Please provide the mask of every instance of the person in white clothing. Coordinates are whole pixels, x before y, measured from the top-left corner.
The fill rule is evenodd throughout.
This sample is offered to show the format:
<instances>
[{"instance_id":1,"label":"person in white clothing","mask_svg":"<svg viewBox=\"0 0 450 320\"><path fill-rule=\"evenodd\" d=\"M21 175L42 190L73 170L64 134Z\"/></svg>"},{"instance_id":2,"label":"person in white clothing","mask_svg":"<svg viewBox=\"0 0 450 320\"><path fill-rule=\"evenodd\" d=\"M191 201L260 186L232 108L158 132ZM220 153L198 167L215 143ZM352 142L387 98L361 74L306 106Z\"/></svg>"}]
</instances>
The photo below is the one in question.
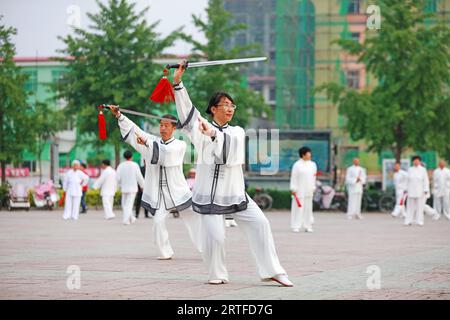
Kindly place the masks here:
<instances>
[{"instance_id":1,"label":"person in white clothing","mask_svg":"<svg viewBox=\"0 0 450 320\"><path fill-rule=\"evenodd\" d=\"M63 187L65 194L64 210L63 219L66 220L71 219L78 220L80 206L82 194L82 187L88 185L89 177L84 172L80 170L80 163L77 159L72 162L72 168L65 175L63 183Z\"/></svg>"},{"instance_id":2,"label":"person in white clothing","mask_svg":"<svg viewBox=\"0 0 450 320\"><path fill-rule=\"evenodd\" d=\"M153 216L153 235L154 241L160 252L159 260L171 260L174 252L169 240L169 235L166 225L166 219L172 210L178 210L195 248L201 253L200 216L192 210L192 194L183 173L183 162L187 144L173 136L176 130L176 117L168 114L163 116L159 124L160 137L144 132L134 123L120 112L118 107L112 105L111 109L118 121L122 136L122 140L128 143L144 157L146 166L144 185L141 206L149 211Z\"/></svg>"},{"instance_id":3,"label":"person in white clothing","mask_svg":"<svg viewBox=\"0 0 450 320\"><path fill-rule=\"evenodd\" d=\"M359 158L353 158L353 165L348 168L346 174L346 183L348 195L348 201L347 218L351 219L355 218L362 219L361 211L363 190L366 181L366 173L365 169L360 166Z\"/></svg>"},{"instance_id":4,"label":"person in white clothing","mask_svg":"<svg viewBox=\"0 0 450 320\"><path fill-rule=\"evenodd\" d=\"M132 214L134 201L138 190L138 184L142 189L144 185L144 179L140 169L139 165L132 160L132 153L130 150L126 150L123 155L125 159L117 168L116 172L116 176L119 187L121 191L121 202L123 213L123 222L126 226L136 221L136 218Z\"/></svg>"},{"instance_id":5,"label":"person in white clothing","mask_svg":"<svg viewBox=\"0 0 450 320\"><path fill-rule=\"evenodd\" d=\"M438 220L443 213L447 219L450 220L450 169L446 168L445 165L446 164L444 160L440 160L438 166L433 173L433 203L434 209L438 212L433 219Z\"/></svg>"},{"instance_id":6,"label":"person in white clothing","mask_svg":"<svg viewBox=\"0 0 450 320\"><path fill-rule=\"evenodd\" d=\"M101 193L102 201L103 206L105 215L105 219L112 219L116 216L113 211L114 200L114 196L117 190L116 172L110 165L110 160L102 160L102 172L99 178L94 182L93 189L101 189Z\"/></svg>"},{"instance_id":7,"label":"person in white clothing","mask_svg":"<svg viewBox=\"0 0 450 320\"><path fill-rule=\"evenodd\" d=\"M311 149L307 147L303 147L299 149L300 160L296 161L292 168L290 183L290 189L293 194L293 198L291 206L291 228L293 232L299 232L301 228L305 228L305 232L313 232L312 226L313 224L313 198L316 182L317 166L315 162L311 161L312 155ZM297 198L301 206L300 208L297 202Z\"/></svg>"},{"instance_id":8,"label":"person in white clothing","mask_svg":"<svg viewBox=\"0 0 450 320\"><path fill-rule=\"evenodd\" d=\"M429 180L427 172L425 168L421 164L421 156L415 156L412 158L413 166L408 169L407 198L408 196L406 215L404 223L406 225L411 225L415 218L415 223L420 226L424 226L424 207L426 199L429 194Z\"/></svg>"},{"instance_id":9,"label":"person in white clothing","mask_svg":"<svg viewBox=\"0 0 450 320\"><path fill-rule=\"evenodd\" d=\"M245 132L243 128L229 125L228 122L232 120L236 107L231 96L223 92L218 92L211 97L206 113L212 116L212 124L201 116L199 111L193 106L188 94L181 81L182 75L186 71L184 60L175 71L174 78L175 101L181 128L190 139L197 153L196 178L194 184L192 200L194 211L201 213L203 238L203 246L202 255L209 272L209 284L218 285L229 282L228 274L225 264L225 230L224 215L231 214L247 237L251 251L256 260L259 275L262 281L275 281L284 286L293 286L286 274L278 259L269 222L261 210L256 204L246 193L242 166L245 162Z\"/></svg>"},{"instance_id":10,"label":"person in white clothing","mask_svg":"<svg viewBox=\"0 0 450 320\"><path fill-rule=\"evenodd\" d=\"M401 169L401 164L398 160L394 166L394 174L393 178L394 182L396 198L396 203L391 216L396 217L404 218L405 214L406 192L408 180L408 173L404 170Z\"/></svg>"}]
</instances>

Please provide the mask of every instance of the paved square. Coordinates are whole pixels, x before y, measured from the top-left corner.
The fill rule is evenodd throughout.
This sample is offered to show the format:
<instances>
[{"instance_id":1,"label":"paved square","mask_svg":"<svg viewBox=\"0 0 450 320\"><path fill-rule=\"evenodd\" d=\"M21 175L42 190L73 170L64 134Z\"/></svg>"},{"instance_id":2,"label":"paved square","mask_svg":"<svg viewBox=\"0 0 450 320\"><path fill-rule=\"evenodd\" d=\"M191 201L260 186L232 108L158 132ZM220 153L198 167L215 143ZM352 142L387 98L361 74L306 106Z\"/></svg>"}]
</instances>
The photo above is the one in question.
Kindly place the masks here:
<instances>
[{"instance_id":1,"label":"paved square","mask_svg":"<svg viewBox=\"0 0 450 320\"><path fill-rule=\"evenodd\" d=\"M206 285L207 273L200 257L191 244L181 219L170 217L167 223L175 255L172 261L156 261L158 253L152 241L152 220L141 217L134 225L121 225L121 213L116 209L116 220L105 221L101 211L89 211L87 215L80 215L80 221L62 221L62 210L50 211L0 211L0 299L370 299L450 299L450 221L443 219L436 221L426 218L424 227L404 227L401 220L379 213L366 213L363 220L348 221L342 213L315 213L315 233L290 233L288 211L267 211L280 260L295 285L293 288L281 288L274 284L260 282L244 234L237 228L227 228L227 264L231 283L220 286ZM74 273L70 266L80 269L80 289L69 289Z\"/></svg>"}]
</instances>

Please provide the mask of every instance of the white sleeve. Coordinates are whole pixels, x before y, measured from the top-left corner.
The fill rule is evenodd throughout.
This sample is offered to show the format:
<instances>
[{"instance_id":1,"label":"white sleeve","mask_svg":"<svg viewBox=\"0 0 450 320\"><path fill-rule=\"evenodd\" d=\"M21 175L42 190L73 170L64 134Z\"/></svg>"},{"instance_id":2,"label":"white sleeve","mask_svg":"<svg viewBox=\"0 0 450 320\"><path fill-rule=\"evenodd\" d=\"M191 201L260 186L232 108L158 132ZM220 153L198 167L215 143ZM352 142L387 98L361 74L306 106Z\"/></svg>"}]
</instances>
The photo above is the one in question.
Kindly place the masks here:
<instances>
[{"instance_id":1,"label":"white sleeve","mask_svg":"<svg viewBox=\"0 0 450 320\"><path fill-rule=\"evenodd\" d=\"M67 190L68 184L68 179L69 171L67 171L64 177L63 184L63 189L66 193Z\"/></svg>"},{"instance_id":2,"label":"white sleeve","mask_svg":"<svg viewBox=\"0 0 450 320\"><path fill-rule=\"evenodd\" d=\"M182 130L189 138L194 145L197 150L201 147L201 144L204 139L211 139L202 134L199 129L199 120L198 120L201 115L197 108L194 107L192 103L186 89L182 82L174 87L176 108L180 124L178 125Z\"/></svg>"},{"instance_id":3,"label":"white sleeve","mask_svg":"<svg viewBox=\"0 0 450 320\"><path fill-rule=\"evenodd\" d=\"M297 187L299 182L298 179L298 173L296 163L294 163L294 164L291 171L290 186L290 190L293 192L297 192Z\"/></svg>"},{"instance_id":4,"label":"white sleeve","mask_svg":"<svg viewBox=\"0 0 450 320\"><path fill-rule=\"evenodd\" d=\"M423 189L425 193L429 193L430 192L429 183L430 185L429 180L428 174L425 168L424 170L424 178L423 180L424 184Z\"/></svg>"},{"instance_id":5,"label":"white sleeve","mask_svg":"<svg viewBox=\"0 0 450 320\"><path fill-rule=\"evenodd\" d=\"M361 175L360 179L362 184L366 184L367 177L366 174L366 170L363 168L361 168Z\"/></svg>"},{"instance_id":6,"label":"white sleeve","mask_svg":"<svg viewBox=\"0 0 450 320\"><path fill-rule=\"evenodd\" d=\"M84 187L88 185L89 181L89 176L85 173L81 171L82 175L82 186Z\"/></svg>"},{"instance_id":7,"label":"white sleeve","mask_svg":"<svg viewBox=\"0 0 450 320\"><path fill-rule=\"evenodd\" d=\"M106 176L105 174L105 170L103 170L100 176L95 182L93 186L93 189L99 189L102 185L104 181Z\"/></svg>"},{"instance_id":8,"label":"white sleeve","mask_svg":"<svg viewBox=\"0 0 450 320\"><path fill-rule=\"evenodd\" d=\"M352 185L356 183L356 179L351 176L351 173L352 169L350 168L348 168L346 172L346 180L345 180L347 185Z\"/></svg>"},{"instance_id":9,"label":"white sleeve","mask_svg":"<svg viewBox=\"0 0 450 320\"><path fill-rule=\"evenodd\" d=\"M118 124L121 132L121 136L122 140L128 143L140 153L145 156L150 156L151 158L152 153L152 149L153 145L152 142L157 140L156 136L149 134L145 132L141 129L132 121L122 114L121 115L118 120ZM147 141L147 146L142 145L137 143L137 139L136 134L137 134L141 137Z\"/></svg>"}]
</instances>

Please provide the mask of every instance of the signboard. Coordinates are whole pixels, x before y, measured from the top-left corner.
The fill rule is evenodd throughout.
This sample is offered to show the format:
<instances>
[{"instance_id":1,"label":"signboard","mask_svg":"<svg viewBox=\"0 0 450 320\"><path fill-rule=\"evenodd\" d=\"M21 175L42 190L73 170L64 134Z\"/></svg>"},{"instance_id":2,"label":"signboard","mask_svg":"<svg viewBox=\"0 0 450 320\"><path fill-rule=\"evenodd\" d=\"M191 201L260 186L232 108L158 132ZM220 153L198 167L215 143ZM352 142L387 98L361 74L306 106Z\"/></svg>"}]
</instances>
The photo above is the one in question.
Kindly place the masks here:
<instances>
[{"instance_id":1,"label":"signboard","mask_svg":"<svg viewBox=\"0 0 450 320\"><path fill-rule=\"evenodd\" d=\"M30 169L28 168L6 168L6 177L26 177L30 176ZM0 169L0 178L2 175L2 173Z\"/></svg>"}]
</instances>

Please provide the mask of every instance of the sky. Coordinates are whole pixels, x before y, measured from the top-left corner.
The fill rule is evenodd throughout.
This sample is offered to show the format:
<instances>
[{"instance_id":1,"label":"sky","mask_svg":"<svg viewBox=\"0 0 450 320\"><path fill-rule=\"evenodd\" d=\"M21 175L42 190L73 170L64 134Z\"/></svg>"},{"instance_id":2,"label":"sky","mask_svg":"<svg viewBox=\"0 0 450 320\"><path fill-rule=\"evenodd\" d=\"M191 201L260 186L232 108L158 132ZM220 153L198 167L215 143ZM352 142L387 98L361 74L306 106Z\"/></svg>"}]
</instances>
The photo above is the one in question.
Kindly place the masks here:
<instances>
[{"instance_id":1,"label":"sky","mask_svg":"<svg viewBox=\"0 0 450 320\"><path fill-rule=\"evenodd\" d=\"M94 13L98 11L97 3L93 0L0 0L0 13L3 17L0 23L17 28L17 36L13 37L16 47L16 57L44 57L62 55L55 50L63 48L63 44L57 36L65 36L71 32L71 25L78 25L85 29L90 23L85 13ZM156 30L164 36L183 25L185 33L193 35L196 40L203 42L204 38L192 24L192 14L201 15L204 19L206 15L205 10L208 0L134 0L137 10L141 10L146 6L150 7L146 17L149 24L161 20ZM173 47L166 49L165 52L182 55L190 52L190 45L180 40L175 43ZM107 0L101 0L102 3L107 3Z\"/></svg>"}]
</instances>

